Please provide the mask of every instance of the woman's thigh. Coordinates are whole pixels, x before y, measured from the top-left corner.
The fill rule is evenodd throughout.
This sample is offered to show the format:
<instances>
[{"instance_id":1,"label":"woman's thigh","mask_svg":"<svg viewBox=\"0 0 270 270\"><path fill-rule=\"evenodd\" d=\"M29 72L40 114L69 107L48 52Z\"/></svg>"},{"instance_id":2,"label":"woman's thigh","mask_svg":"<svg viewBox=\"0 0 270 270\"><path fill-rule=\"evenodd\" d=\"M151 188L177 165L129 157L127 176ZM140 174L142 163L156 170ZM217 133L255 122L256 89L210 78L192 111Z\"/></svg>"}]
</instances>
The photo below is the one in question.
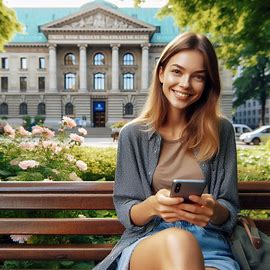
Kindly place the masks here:
<instances>
[{"instance_id":1,"label":"woman's thigh","mask_svg":"<svg viewBox=\"0 0 270 270\"><path fill-rule=\"evenodd\" d=\"M204 270L202 254L197 241L189 232L180 229L174 228L169 228L156 233L142 240L135 248L131 256L130 263L130 270L145 269L149 270L174 269L202 269ZM190 251L194 255L191 264L190 261Z\"/></svg>"}]
</instances>

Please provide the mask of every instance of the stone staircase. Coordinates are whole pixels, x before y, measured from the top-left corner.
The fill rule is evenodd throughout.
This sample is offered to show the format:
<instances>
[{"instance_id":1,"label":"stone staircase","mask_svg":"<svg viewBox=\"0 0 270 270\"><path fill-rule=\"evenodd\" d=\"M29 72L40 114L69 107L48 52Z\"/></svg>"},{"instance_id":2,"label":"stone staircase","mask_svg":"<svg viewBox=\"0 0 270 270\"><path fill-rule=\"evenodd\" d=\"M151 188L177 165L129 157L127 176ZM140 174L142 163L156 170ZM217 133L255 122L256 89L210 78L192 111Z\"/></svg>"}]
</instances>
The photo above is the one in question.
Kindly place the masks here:
<instances>
[{"instance_id":1,"label":"stone staircase","mask_svg":"<svg viewBox=\"0 0 270 270\"><path fill-rule=\"evenodd\" d=\"M106 127L104 128L96 128L88 127L84 127L87 131L87 136L85 137L92 138L110 138L111 136L111 129Z\"/></svg>"}]
</instances>

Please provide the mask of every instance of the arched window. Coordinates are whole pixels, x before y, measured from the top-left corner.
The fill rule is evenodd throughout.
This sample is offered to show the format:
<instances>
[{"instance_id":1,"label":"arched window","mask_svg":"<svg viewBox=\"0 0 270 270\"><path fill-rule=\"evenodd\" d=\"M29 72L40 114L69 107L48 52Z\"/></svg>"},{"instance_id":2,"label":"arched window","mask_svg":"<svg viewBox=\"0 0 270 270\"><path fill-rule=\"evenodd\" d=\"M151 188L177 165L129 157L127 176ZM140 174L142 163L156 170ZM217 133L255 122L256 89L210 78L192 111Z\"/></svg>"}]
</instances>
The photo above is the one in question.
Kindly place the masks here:
<instances>
[{"instance_id":1,"label":"arched window","mask_svg":"<svg viewBox=\"0 0 270 270\"><path fill-rule=\"evenodd\" d=\"M134 56L130 53L126 53L123 57L123 64L126 65L134 65Z\"/></svg>"},{"instance_id":2,"label":"arched window","mask_svg":"<svg viewBox=\"0 0 270 270\"><path fill-rule=\"evenodd\" d=\"M97 53L94 55L93 64L96 65L104 65L105 63L105 58L103 54L101 53Z\"/></svg>"},{"instance_id":3,"label":"arched window","mask_svg":"<svg viewBox=\"0 0 270 270\"><path fill-rule=\"evenodd\" d=\"M64 89L67 90L75 90L76 84L76 74L74 73L66 73L64 76Z\"/></svg>"},{"instance_id":4,"label":"arched window","mask_svg":"<svg viewBox=\"0 0 270 270\"><path fill-rule=\"evenodd\" d=\"M45 103L40 103L38 104L37 113L39 115L46 115L46 107Z\"/></svg>"},{"instance_id":5,"label":"arched window","mask_svg":"<svg viewBox=\"0 0 270 270\"><path fill-rule=\"evenodd\" d=\"M133 90L134 88L134 74L130 73L127 73L123 74L123 86L124 90Z\"/></svg>"},{"instance_id":6,"label":"arched window","mask_svg":"<svg viewBox=\"0 0 270 270\"><path fill-rule=\"evenodd\" d=\"M104 90L105 88L105 74L101 73L98 73L94 74L94 89L97 90Z\"/></svg>"},{"instance_id":7,"label":"arched window","mask_svg":"<svg viewBox=\"0 0 270 270\"><path fill-rule=\"evenodd\" d=\"M74 111L74 106L73 108L72 102L71 104L70 102L66 104L65 107L65 114L68 115L73 115Z\"/></svg>"},{"instance_id":8,"label":"arched window","mask_svg":"<svg viewBox=\"0 0 270 270\"><path fill-rule=\"evenodd\" d=\"M129 102L130 103L127 103L124 107L124 115L133 115L133 104Z\"/></svg>"},{"instance_id":9,"label":"arched window","mask_svg":"<svg viewBox=\"0 0 270 270\"><path fill-rule=\"evenodd\" d=\"M64 62L65 65L75 65L76 63L76 58L74 54L73 53L69 53L65 55Z\"/></svg>"},{"instance_id":10,"label":"arched window","mask_svg":"<svg viewBox=\"0 0 270 270\"><path fill-rule=\"evenodd\" d=\"M0 115L8 115L8 104L7 103L4 103L0 104Z\"/></svg>"},{"instance_id":11,"label":"arched window","mask_svg":"<svg viewBox=\"0 0 270 270\"><path fill-rule=\"evenodd\" d=\"M27 115L28 113L28 107L26 103L21 103L19 107L19 114L22 115Z\"/></svg>"}]
</instances>

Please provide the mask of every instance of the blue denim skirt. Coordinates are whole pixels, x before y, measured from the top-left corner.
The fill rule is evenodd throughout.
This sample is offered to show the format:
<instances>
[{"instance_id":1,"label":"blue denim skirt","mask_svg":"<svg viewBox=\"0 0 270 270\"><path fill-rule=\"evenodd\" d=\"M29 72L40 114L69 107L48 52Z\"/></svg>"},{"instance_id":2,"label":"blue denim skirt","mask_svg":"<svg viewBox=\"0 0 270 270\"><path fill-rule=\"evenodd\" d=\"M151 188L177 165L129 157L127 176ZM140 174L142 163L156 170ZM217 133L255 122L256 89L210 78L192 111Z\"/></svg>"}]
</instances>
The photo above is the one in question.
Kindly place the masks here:
<instances>
[{"instance_id":1,"label":"blue denim skirt","mask_svg":"<svg viewBox=\"0 0 270 270\"><path fill-rule=\"evenodd\" d=\"M133 251L140 241L158 232L168 228L177 228L185 230L191 232L197 240L201 248L204 260L205 267L209 267L216 268L220 270L240 270L238 263L234 260L228 242L223 234L217 230L209 229L194 225L190 223L184 221L180 221L172 223L168 223L164 221L162 221L155 226L151 232L144 237L138 240L128 247L124 249L118 259L117 258L118 263L117 270L129 270L129 264L131 256Z\"/></svg>"}]
</instances>

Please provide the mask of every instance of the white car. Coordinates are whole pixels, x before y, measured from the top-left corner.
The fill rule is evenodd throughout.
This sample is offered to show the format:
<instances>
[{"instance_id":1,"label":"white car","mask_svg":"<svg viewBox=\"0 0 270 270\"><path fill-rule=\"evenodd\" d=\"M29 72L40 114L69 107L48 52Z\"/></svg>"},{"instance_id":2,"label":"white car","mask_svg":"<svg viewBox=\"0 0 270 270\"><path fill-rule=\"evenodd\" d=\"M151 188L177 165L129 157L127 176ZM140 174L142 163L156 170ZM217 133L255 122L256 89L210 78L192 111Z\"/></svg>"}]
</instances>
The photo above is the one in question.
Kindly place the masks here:
<instances>
[{"instance_id":1,"label":"white car","mask_svg":"<svg viewBox=\"0 0 270 270\"><path fill-rule=\"evenodd\" d=\"M252 130L250 127L244 124L233 124L234 129L235 133L235 137L238 138L244 133L249 132L253 131Z\"/></svg>"},{"instance_id":2,"label":"white car","mask_svg":"<svg viewBox=\"0 0 270 270\"><path fill-rule=\"evenodd\" d=\"M250 144L251 142L255 145L261 144L259 143L262 142L266 142L269 138L270 140L270 125L264 125L266 126L262 126L255 130L254 131L245 133L240 136L240 141L247 143L245 144Z\"/></svg>"}]
</instances>

